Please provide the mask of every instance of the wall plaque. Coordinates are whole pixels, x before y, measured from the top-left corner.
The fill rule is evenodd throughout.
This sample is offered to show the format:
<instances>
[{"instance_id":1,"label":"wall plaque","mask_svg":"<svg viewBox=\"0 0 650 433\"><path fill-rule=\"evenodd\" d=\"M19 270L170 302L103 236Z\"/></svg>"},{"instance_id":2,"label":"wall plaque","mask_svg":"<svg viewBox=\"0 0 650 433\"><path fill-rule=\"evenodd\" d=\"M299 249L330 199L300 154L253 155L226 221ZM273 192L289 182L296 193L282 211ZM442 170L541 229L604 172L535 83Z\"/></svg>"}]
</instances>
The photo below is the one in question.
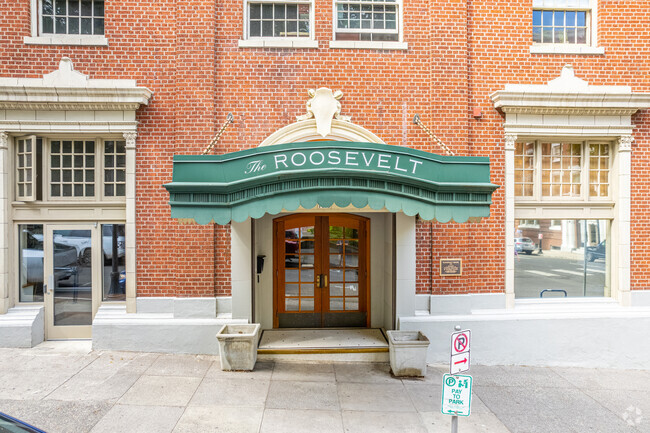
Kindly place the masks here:
<instances>
[{"instance_id":1,"label":"wall plaque","mask_svg":"<svg viewBox=\"0 0 650 433\"><path fill-rule=\"evenodd\" d=\"M440 276L458 276L462 275L462 259L440 259Z\"/></svg>"}]
</instances>

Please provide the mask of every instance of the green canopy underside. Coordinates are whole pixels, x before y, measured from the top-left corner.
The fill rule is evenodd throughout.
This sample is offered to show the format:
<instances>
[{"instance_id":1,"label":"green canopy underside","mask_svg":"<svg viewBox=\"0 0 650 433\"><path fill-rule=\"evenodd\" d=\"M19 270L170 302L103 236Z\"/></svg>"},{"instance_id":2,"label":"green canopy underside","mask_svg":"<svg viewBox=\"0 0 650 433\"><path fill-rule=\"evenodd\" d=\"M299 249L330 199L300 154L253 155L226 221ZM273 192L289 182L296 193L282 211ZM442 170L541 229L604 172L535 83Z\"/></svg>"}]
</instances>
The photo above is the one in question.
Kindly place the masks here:
<instances>
[{"instance_id":1,"label":"green canopy underside","mask_svg":"<svg viewBox=\"0 0 650 433\"><path fill-rule=\"evenodd\" d=\"M300 208L307 209L314 209L317 205L321 208L329 208L333 205L340 207L352 206L359 209L369 207L374 210L385 210L389 212L402 212L410 216L418 215L425 220L435 220L439 222L445 222L454 221L460 223L489 216L489 204L470 204L466 205L450 204L425 204L418 200L406 197L392 196L382 193L372 193L357 191L328 191L308 194L301 192L286 193L279 197L268 197L227 207L199 206L192 204L175 204L172 208L172 218L185 219L191 219L200 224L207 224L213 222L219 224L226 224L231 221L240 222L245 221L248 217L255 219L260 218L266 214L274 215L284 211L294 211Z\"/></svg>"},{"instance_id":2,"label":"green canopy underside","mask_svg":"<svg viewBox=\"0 0 650 433\"><path fill-rule=\"evenodd\" d=\"M490 215L491 193L498 187L489 182L489 159L476 157L443 157L425 152L396 146L365 143L331 142L283 144L231 153L226 155L174 156L173 181L165 186L170 193L171 217L180 219L193 220L199 224L241 222L249 218L260 218L266 214L274 215L284 211L295 211L299 209L327 209L332 207L380 210L403 213L410 216L418 215L425 220L465 222L478 220Z\"/></svg>"}]
</instances>

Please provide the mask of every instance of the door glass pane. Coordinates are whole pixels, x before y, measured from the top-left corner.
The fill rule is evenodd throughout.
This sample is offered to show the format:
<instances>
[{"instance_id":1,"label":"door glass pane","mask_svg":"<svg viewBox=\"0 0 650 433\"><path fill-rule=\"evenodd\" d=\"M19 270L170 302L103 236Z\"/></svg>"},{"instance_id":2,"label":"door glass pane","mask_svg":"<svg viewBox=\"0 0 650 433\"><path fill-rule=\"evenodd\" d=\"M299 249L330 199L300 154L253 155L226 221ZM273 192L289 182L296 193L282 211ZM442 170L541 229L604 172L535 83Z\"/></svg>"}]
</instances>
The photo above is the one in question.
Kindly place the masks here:
<instances>
[{"instance_id":1,"label":"door glass pane","mask_svg":"<svg viewBox=\"0 0 650 433\"><path fill-rule=\"evenodd\" d=\"M330 310L333 311L339 311L343 310L343 299L345 298L330 298Z\"/></svg>"},{"instance_id":2,"label":"door glass pane","mask_svg":"<svg viewBox=\"0 0 650 433\"><path fill-rule=\"evenodd\" d=\"M301 296L305 296L312 297L314 296L314 284L301 284Z\"/></svg>"},{"instance_id":3,"label":"door glass pane","mask_svg":"<svg viewBox=\"0 0 650 433\"><path fill-rule=\"evenodd\" d=\"M358 297L346 297L345 300L345 310L349 311L352 310L358 310L359 308L359 304Z\"/></svg>"},{"instance_id":4,"label":"door glass pane","mask_svg":"<svg viewBox=\"0 0 650 433\"><path fill-rule=\"evenodd\" d=\"M329 285L330 291L330 295L331 297L336 296L343 296L343 284L331 284Z\"/></svg>"},{"instance_id":5,"label":"door glass pane","mask_svg":"<svg viewBox=\"0 0 650 433\"><path fill-rule=\"evenodd\" d=\"M117 301L125 300L126 275L125 268L125 224L106 224L102 226L103 269L103 299Z\"/></svg>"},{"instance_id":6,"label":"door glass pane","mask_svg":"<svg viewBox=\"0 0 650 433\"><path fill-rule=\"evenodd\" d=\"M291 298L287 297L286 299L285 297L285 311L299 311L299 299L301 298Z\"/></svg>"},{"instance_id":7,"label":"door glass pane","mask_svg":"<svg viewBox=\"0 0 650 433\"><path fill-rule=\"evenodd\" d=\"M299 296L299 285L297 284L286 284L285 287L285 295L288 296Z\"/></svg>"},{"instance_id":8,"label":"door glass pane","mask_svg":"<svg viewBox=\"0 0 650 433\"><path fill-rule=\"evenodd\" d=\"M54 286L53 290L54 316L54 326L85 325L90 325L92 320L92 253L91 230L54 230L52 243Z\"/></svg>"},{"instance_id":9,"label":"door glass pane","mask_svg":"<svg viewBox=\"0 0 650 433\"><path fill-rule=\"evenodd\" d=\"M43 262L44 257L43 240L43 225L19 225L18 230L19 252L19 284L20 302L43 302L43 285L44 281Z\"/></svg>"},{"instance_id":10,"label":"door glass pane","mask_svg":"<svg viewBox=\"0 0 650 433\"><path fill-rule=\"evenodd\" d=\"M314 311L314 298L301 298L301 311Z\"/></svg>"}]
</instances>

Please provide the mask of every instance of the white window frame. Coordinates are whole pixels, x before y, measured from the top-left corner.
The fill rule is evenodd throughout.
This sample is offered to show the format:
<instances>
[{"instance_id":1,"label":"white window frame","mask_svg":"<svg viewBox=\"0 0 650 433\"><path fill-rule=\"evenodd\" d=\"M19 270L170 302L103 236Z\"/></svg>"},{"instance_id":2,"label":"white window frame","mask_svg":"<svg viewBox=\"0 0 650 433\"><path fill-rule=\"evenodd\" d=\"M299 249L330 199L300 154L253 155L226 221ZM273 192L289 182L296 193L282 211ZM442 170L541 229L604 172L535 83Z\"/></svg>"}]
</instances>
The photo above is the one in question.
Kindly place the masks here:
<instances>
[{"instance_id":1,"label":"white window frame","mask_svg":"<svg viewBox=\"0 0 650 433\"><path fill-rule=\"evenodd\" d=\"M34 135L16 137L15 142L14 156L15 158L14 174L15 180L14 184L15 186L14 190L16 201L27 202L33 202L36 200L37 192L37 183L36 179L37 171L37 137ZM20 166L18 161L19 159L19 150L18 152L19 141L27 141L31 139L31 153L32 164L28 168L26 165ZM18 170L22 170L30 170L32 179L31 184L31 194L19 194L19 179ZM26 180L20 183L26 186L28 183ZM22 153L27 156L27 152Z\"/></svg>"},{"instance_id":2,"label":"white window frame","mask_svg":"<svg viewBox=\"0 0 650 433\"><path fill-rule=\"evenodd\" d=\"M38 202L43 203L80 202L90 202L123 203L126 199L126 193L122 196L105 196L104 183L104 145L105 141L124 142L126 147L126 142L124 138L99 137L87 135L67 135L55 136L34 135L30 136L16 138L16 147L14 154L17 162L17 140L32 137L42 140L42 179L42 199ZM51 175L51 141L81 141L79 140L87 141L92 140L95 144L95 155L94 179L95 193L92 197L78 196L63 197L61 196L52 196L50 186L52 182ZM37 180L36 179L36 169L34 169L33 182L33 192L34 197L32 201L36 201ZM28 200L20 200L18 196L17 185L16 180L15 196L15 200L22 202ZM13 169L15 177L17 173L17 165ZM125 191L127 182L125 180ZM34 158L34 165L37 163Z\"/></svg>"},{"instance_id":3,"label":"white window frame","mask_svg":"<svg viewBox=\"0 0 650 433\"><path fill-rule=\"evenodd\" d=\"M24 36L23 43L30 45L68 45L91 46L109 46L106 36L106 30L103 35L80 35L58 34L42 34L40 14L42 0L30 0L31 22L31 36ZM104 18L106 24L106 13Z\"/></svg>"},{"instance_id":4,"label":"white window frame","mask_svg":"<svg viewBox=\"0 0 650 433\"><path fill-rule=\"evenodd\" d=\"M329 46L330 48L351 49L372 49L395 50L408 50L408 43L404 42L404 22L403 17L404 13L403 6L403 0L396 0L395 4L397 7L397 27L398 41L356 41L336 40L337 27L338 23L337 14L337 6L338 0L332 0L332 37ZM344 33L372 33L374 29L355 29L353 30L345 30ZM374 2L368 1L369 5Z\"/></svg>"},{"instance_id":5,"label":"white window frame","mask_svg":"<svg viewBox=\"0 0 650 433\"><path fill-rule=\"evenodd\" d=\"M596 55L601 55L605 53L604 48L598 46L597 34L598 12L597 6L599 0L589 0L589 7L585 8L566 6L553 6L549 0L539 0L549 4L549 6L539 7L532 5L530 17L530 35L531 41L530 54L573 54ZM582 11L588 10L587 23L587 44L558 43L542 43L532 42L532 10Z\"/></svg>"},{"instance_id":6,"label":"white window frame","mask_svg":"<svg viewBox=\"0 0 650 433\"><path fill-rule=\"evenodd\" d=\"M292 0L288 1L276 0L243 0L243 24L242 39L238 41L238 47L244 48L318 48L318 42L315 38L315 0ZM306 4L310 6L309 30L310 34L309 37L249 37L249 3L263 3L276 4L280 3L289 4Z\"/></svg>"},{"instance_id":7,"label":"white window frame","mask_svg":"<svg viewBox=\"0 0 650 433\"><path fill-rule=\"evenodd\" d=\"M568 138L564 140L554 138L551 139L517 140L517 143L535 143L534 159L533 184L533 196L515 196L516 203L555 202L587 203L600 202L611 202L613 195L612 187L613 169L615 142L608 140L597 140ZM542 142L561 143L581 143L581 178L580 191L580 197L542 196ZM589 149L590 144L609 144L608 186L608 197L589 196L590 175L590 167L589 162L590 158Z\"/></svg>"}]
</instances>

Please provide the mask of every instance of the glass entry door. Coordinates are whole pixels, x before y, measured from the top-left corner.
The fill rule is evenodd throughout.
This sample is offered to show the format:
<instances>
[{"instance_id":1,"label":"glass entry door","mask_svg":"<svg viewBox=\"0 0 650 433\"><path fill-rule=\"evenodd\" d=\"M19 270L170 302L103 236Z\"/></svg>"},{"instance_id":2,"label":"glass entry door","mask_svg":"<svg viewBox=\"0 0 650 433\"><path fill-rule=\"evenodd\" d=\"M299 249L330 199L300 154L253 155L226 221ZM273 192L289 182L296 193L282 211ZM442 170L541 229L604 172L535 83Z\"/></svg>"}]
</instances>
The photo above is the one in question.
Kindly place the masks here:
<instances>
[{"instance_id":1,"label":"glass entry door","mask_svg":"<svg viewBox=\"0 0 650 433\"><path fill-rule=\"evenodd\" d=\"M94 225L48 225L45 236L45 272L46 282L44 290L47 339L70 338L90 338L93 314L99 304L98 283L101 273L100 240Z\"/></svg>"},{"instance_id":2,"label":"glass entry door","mask_svg":"<svg viewBox=\"0 0 650 433\"><path fill-rule=\"evenodd\" d=\"M370 325L369 308L369 280L368 275L369 251L369 220L363 217L342 214L328 215L308 215L302 214L279 218L274 221L274 264L275 276L274 289L275 311L274 326L300 328L337 327L366 327Z\"/></svg>"}]
</instances>

